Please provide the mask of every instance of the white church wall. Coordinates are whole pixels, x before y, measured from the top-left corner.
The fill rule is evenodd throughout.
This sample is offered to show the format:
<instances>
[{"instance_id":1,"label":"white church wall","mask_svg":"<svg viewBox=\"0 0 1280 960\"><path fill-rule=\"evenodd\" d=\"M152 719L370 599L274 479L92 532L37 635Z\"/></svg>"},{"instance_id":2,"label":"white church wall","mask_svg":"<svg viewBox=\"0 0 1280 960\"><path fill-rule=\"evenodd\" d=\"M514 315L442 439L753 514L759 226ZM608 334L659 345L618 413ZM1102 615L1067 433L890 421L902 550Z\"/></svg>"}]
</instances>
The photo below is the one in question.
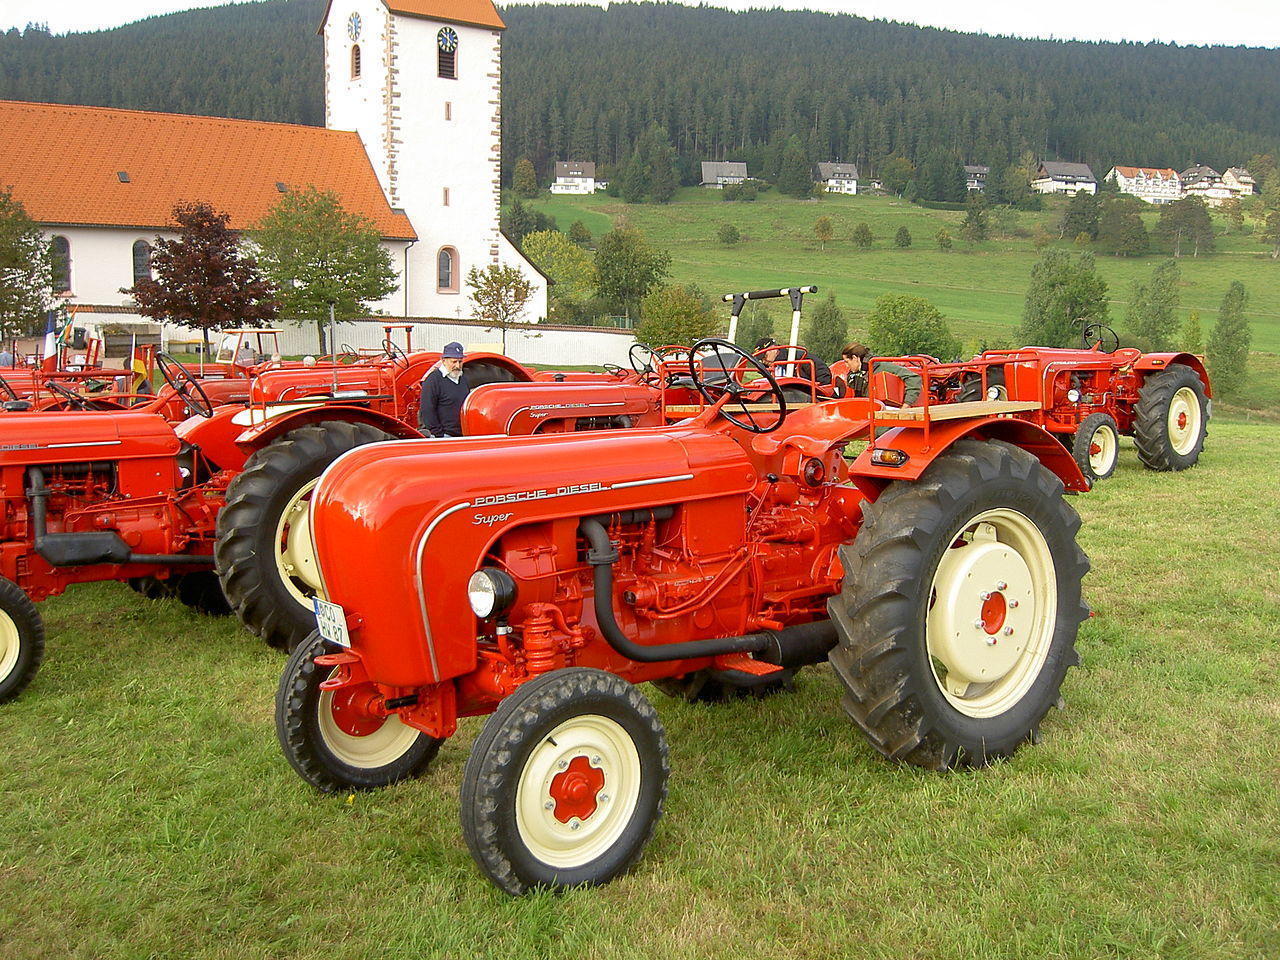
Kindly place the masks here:
<instances>
[{"instance_id":1,"label":"white church wall","mask_svg":"<svg viewBox=\"0 0 1280 960\"><path fill-rule=\"evenodd\" d=\"M159 235L171 240L176 234L157 234L155 230L43 225L47 236L64 236L70 247L71 285L69 303L132 306L132 298L120 292L121 288L131 287L133 283L133 244L140 239L152 244Z\"/></svg>"}]
</instances>

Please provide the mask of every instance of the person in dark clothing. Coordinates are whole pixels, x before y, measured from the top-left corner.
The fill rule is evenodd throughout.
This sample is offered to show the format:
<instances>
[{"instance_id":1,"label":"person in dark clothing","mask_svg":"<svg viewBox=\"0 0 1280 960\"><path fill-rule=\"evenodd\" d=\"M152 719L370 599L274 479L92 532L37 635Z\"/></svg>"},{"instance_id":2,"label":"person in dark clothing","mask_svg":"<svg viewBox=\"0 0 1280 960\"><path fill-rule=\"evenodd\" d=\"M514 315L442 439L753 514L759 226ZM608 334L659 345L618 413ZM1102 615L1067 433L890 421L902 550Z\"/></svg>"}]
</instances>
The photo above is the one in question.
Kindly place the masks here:
<instances>
[{"instance_id":1,"label":"person in dark clothing","mask_svg":"<svg viewBox=\"0 0 1280 960\"><path fill-rule=\"evenodd\" d=\"M867 396L867 374L871 359L869 348L860 343L853 343L842 349L842 359L834 366L833 371L841 396ZM907 406L915 406L922 390L922 379L918 371L890 362L877 361L874 366L874 372L891 374L902 380L904 388L903 402Z\"/></svg>"},{"instance_id":2,"label":"person in dark clothing","mask_svg":"<svg viewBox=\"0 0 1280 960\"><path fill-rule=\"evenodd\" d=\"M451 342L443 348L440 362L430 370L421 383L422 393L419 414L419 425L424 434L434 437L461 437L460 412L470 390L470 386L463 368L465 354L461 343Z\"/></svg>"},{"instance_id":3,"label":"person in dark clothing","mask_svg":"<svg viewBox=\"0 0 1280 960\"><path fill-rule=\"evenodd\" d=\"M790 351L778 346L772 337L764 337L757 341L755 350L759 361L771 366L771 371L776 376L791 376L807 379L811 368L815 382L820 385L828 385L832 383L831 369L824 360L810 354L804 347L797 351L797 359L812 362L812 368L806 363L791 364L787 362L790 358Z\"/></svg>"}]
</instances>

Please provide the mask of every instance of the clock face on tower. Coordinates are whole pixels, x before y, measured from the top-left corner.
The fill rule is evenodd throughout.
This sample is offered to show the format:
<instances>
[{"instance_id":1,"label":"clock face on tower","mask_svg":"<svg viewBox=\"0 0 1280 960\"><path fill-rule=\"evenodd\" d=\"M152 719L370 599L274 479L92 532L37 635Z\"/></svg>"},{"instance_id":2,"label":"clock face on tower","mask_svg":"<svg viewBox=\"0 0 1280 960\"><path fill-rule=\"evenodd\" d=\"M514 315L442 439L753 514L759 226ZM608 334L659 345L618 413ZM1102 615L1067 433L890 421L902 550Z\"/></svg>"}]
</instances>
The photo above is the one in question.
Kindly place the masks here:
<instances>
[{"instance_id":1,"label":"clock face on tower","mask_svg":"<svg viewBox=\"0 0 1280 960\"><path fill-rule=\"evenodd\" d=\"M359 13L353 12L348 19L347 30L350 40L355 41L359 39L361 28L361 18Z\"/></svg>"},{"instance_id":2,"label":"clock face on tower","mask_svg":"<svg viewBox=\"0 0 1280 960\"><path fill-rule=\"evenodd\" d=\"M438 48L445 53L451 53L457 50L458 42L458 36L455 30L449 27L440 30L437 37Z\"/></svg>"}]
</instances>

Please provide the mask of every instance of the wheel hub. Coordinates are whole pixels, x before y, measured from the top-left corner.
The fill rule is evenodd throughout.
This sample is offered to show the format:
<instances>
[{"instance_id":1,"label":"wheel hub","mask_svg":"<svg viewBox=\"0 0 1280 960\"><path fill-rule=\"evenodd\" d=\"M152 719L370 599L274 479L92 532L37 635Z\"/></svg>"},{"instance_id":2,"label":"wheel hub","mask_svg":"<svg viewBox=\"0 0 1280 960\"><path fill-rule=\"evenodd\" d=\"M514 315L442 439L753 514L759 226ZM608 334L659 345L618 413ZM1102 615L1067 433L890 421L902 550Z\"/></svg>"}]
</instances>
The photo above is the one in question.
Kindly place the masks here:
<instances>
[{"instance_id":1,"label":"wheel hub","mask_svg":"<svg viewBox=\"0 0 1280 960\"><path fill-rule=\"evenodd\" d=\"M331 712L334 723L344 733L353 737L368 736L381 728L385 721L385 715L376 711L376 704L380 698L370 685L362 684L356 686L339 688L333 692L331 703Z\"/></svg>"},{"instance_id":2,"label":"wheel hub","mask_svg":"<svg viewBox=\"0 0 1280 960\"><path fill-rule=\"evenodd\" d=\"M597 809L599 795L605 783L604 771L591 765L589 758L580 754L570 762L565 770L553 778L549 792L555 804L553 814L562 823L569 823L574 817L583 822L591 817Z\"/></svg>"}]
</instances>

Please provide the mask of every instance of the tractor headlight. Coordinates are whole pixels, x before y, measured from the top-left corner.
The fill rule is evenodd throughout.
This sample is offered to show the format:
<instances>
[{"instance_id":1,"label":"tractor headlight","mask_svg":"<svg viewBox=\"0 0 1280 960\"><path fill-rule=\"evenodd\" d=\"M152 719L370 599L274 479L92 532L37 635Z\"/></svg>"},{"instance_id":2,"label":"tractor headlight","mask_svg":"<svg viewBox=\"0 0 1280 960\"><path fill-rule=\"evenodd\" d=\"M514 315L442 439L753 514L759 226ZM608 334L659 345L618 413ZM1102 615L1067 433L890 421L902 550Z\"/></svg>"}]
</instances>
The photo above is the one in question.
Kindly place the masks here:
<instances>
[{"instance_id":1,"label":"tractor headlight","mask_svg":"<svg viewBox=\"0 0 1280 960\"><path fill-rule=\"evenodd\" d=\"M474 614L480 619L484 619L505 613L514 604L516 597L516 586L512 577L504 571L494 568L484 568L473 574L469 580L467 588L468 600Z\"/></svg>"},{"instance_id":2,"label":"tractor headlight","mask_svg":"<svg viewBox=\"0 0 1280 960\"><path fill-rule=\"evenodd\" d=\"M1074 403L1080 402L1081 398L1081 394L1079 390L1073 388L1068 391L1066 395L1069 402Z\"/></svg>"}]
</instances>

